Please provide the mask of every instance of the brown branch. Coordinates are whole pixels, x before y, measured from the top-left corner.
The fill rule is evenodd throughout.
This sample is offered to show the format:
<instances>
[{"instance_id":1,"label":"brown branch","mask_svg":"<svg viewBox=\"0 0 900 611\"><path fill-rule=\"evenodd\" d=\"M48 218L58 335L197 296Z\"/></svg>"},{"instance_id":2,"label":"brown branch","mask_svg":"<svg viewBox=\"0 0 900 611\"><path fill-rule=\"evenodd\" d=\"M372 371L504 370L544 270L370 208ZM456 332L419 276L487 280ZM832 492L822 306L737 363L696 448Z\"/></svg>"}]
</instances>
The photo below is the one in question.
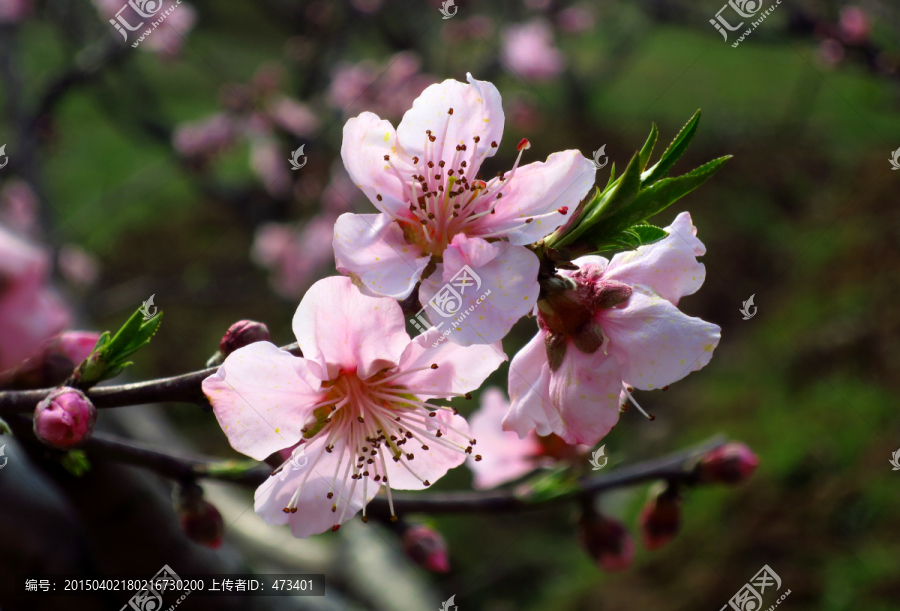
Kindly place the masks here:
<instances>
[{"instance_id":1,"label":"brown branch","mask_svg":"<svg viewBox=\"0 0 900 611\"><path fill-rule=\"evenodd\" d=\"M657 480L692 482L698 458L726 442L723 437L718 436L693 447L658 458L633 464L605 474L581 477L572 491L546 499L530 500L526 494L517 494L516 489L503 489L480 492L420 493L392 492L395 511L403 513L427 512L431 514L454 513L518 513L585 498L613 489L626 487ZM205 457L177 456L145 445L103 434L96 434L82 447L89 455L146 468L166 477L180 481L207 478L229 481L256 488L270 477L271 468L263 464L248 466L249 461L219 461ZM388 517L389 509L386 497L380 496L370 501L369 510L374 517Z\"/></svg>"},{"instance_id":2,"label":"brown branch","mask_svg":"<svg viewBox=\"0 0 900 611\"><path fill-rule=\"evenodd\" d=\"M164 402L176 402L193 403L199 405L209 405L201 389L202 380L217 371L214 367L178 376L122 385L94 387L85 393L97 408L110 408ZM53 390L44 389L21 391L0 391L0 416L6 416L33 411L38 403ZM281 348L292 353L300 355L298 345L294 343Z\"/></svg>"}]
</instances>

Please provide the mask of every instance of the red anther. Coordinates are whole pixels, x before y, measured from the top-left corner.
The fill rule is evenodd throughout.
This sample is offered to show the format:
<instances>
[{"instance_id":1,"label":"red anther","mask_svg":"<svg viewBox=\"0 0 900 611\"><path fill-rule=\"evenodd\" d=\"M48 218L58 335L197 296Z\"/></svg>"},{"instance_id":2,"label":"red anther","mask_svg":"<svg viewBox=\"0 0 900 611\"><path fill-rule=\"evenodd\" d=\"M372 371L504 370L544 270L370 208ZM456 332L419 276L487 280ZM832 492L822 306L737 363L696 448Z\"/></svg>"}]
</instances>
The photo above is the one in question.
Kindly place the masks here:
<instances>
[{"instance_id":1,"label":"red anther","mask_svg":"<svg viewBox=\"0 0 900 611\"><path fill-rule=\"evenodd\" d=\"M529 149L532 146L527 138L523 138L519 143L517 146L517 151L520 151Z\"/></svg>"}]
</instances>

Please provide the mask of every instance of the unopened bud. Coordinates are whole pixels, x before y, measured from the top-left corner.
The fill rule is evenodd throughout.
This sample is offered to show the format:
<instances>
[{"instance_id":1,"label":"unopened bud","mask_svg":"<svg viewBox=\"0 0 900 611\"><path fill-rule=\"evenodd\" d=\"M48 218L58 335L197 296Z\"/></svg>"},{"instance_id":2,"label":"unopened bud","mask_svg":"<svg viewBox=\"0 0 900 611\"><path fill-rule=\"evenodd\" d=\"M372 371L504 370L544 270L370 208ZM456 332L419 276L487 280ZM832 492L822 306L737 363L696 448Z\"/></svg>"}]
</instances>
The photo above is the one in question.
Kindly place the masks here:
<instances>
[{"instance_id":1,"label":"unopened bud","mask_svg":"<svg viewBox=\"0 0 900 611\"><path fill-rule=\"evenodd\" d=\"M716 483L735 484L748 480L759 464L759 459L746 444L739 442L730 442L712 450L702 457L697 468L697 475L700 482L707 483Z\"/></svg>"},{"instance_id":2,"label":"unopened bud","mask_svg":"<svg viewBox=\"0 0 900 611\"><path fill-rule=\"evenodd\" d=\"M36 354L14 369L0 374L0 384L10 389L19 389L38 388L58 385L67 380L77 366L90 355L101 334L94 332L68 331L47 340Z\"/></svg>"},{"instance_id":3,"label":"unopened bud","mask_svg":"<svg viewBox=\"0 0 900 611\"><path fill-rule=\"evenodd\" d=\"M655 550L661 548L674 538L681 528L681 513L682 499L673 489L663 487L659 492L652 494L648 502L641 511L638 522L644 547L649 550Z\"/></svg>"},{"instance_id":4,"label":"unopened bud","mask_svg":"<svg viewBox=\"0 0 900 611\"><path fill-rule=\"evenodd\" d=\"M238 349L256 342L270 340L270 335L266 325L262 323L248 320L243 320L233 324L228 330L222 339L219 348L223 358L226 357Z\"/></svg>"},{"instance_id":5,"label":"unopened bud","mask_svg":"<svg viewBox=\"0 0 900 611\"><path fill-rule=\"evenodd\" d=\"M404 532L402 539L403 549L407 556L419 565L433 573L447 573L450 569L447 549L445 541L441 534L423 525L413 525Z\"/></svg>"},{"instance_id":6,"label":"unopened bud","mask_svg":"<svg viewBox=\"0 0 900 611\"><path fill-rule=\"evenodd\" d=\"M190 540L200 545L215 549L221 546L224 529L223 519L216 507L204 499L202 489L194 483L176 490L176 504L180 526Z\"/></svg>"},{"instance_id":7,"label":"unopened bud","mask_svg":"<svg viewBox=\"0 0 900 611\"><path fill-rule=\"evenodd\" d=\"M584 512L579 524L579 533L582 544L601 569L608 572L613 572L625 570L631 565L634 555L634 544L625 527L619 522L591 512Z\"/></svg>"},{"instance_id":8,"label":"unopened bud","mask_svg":"<svg viewBox=\"0 0 900 611\"><path fill-rule=\"evenodd\" d=\"M90 438L96 418L96 410L88 398L78 389L63 387L54 390L37 406L33 419L34 432L38 439L47 445L60 449L72 449Z\"/></svg>"}]
</instances>

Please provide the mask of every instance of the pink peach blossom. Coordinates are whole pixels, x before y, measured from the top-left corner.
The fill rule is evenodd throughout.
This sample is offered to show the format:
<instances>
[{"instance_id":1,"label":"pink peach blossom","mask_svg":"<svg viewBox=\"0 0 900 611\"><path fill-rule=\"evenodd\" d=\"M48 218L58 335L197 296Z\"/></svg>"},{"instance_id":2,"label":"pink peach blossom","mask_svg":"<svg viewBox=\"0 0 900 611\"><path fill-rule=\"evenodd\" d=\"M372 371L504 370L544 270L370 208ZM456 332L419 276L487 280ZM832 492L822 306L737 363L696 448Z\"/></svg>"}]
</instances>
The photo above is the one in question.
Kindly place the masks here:
<instances>
[{"instance_id":1,"label":"pink peach blossom","mask_svg":"<svg viewBox=\"0 0 900 611\"><path fill-rule=\"evenodd\" d=\"M405 51L388 58L382 66L370 60L354 64L344 62L337 65L332 72L332 79L327 95L328 102L346 112L354 108L365 108L380 115L392 117L400 116L423 90L435 81L434 77L420 72L421 63L417 55L411 52Z\"/></svg>"},{"instance_id":2,"label":"pink peach blossom","mask_svg":"<svg viewBox=\"0 0 900 611\"><path fill-rule=\"evenodd\" d=\"M560 272L575 288L549 297L539 304L539 333L513 358L509 372L510 409L503 422L503 430L516 431L522 438L533 428L542 436L554 431L569 443L595 444L616 425L622 399L635 401L629 392L635 387L643 390L660 389L707 365L720 338L720 327L683 314L676 306L682 296L696 292L705 280L705 267L695 259L706 252L688 213L684 212L666 229L670 235L657 243L615 255L611 261L595 255L574 260L579 270Z\"/></svg>"},{"instance_id":3,"label":"pink peach blossom","mask_svg":"<svg viewBox=\"0 0 900 611\"><path fill-rule=\"evenodd\" d=\"M189 157L212 154L226 148L234 143L238 135L239 127L234 118L225 113L218 113L198 121L182 123L175 130L173 137L173 143L176 150L181 154Z\"/></svg>"},{"instance_id":4,"label":"pink peach blossom","mask_svg":"<svg viewBox=\"0 0 900 611\"><path fill-rule=\"evenodd\" d=\"M293 329L304 357L296 357L267 342L256 342L229 355L217 372L203 381L202 387L233 449L259 460L301 443L307 460L300 470L289 463L256 490L256 512L271 524L289 524L294 536L302 538L336 528L362 509L364 521L366 505L384 485L391 504L391 489L423 490L453 467L462 464L477 440L471 440L466 421L449 408L436 405L431 401L461 396L478 387L505 359L500 344L464 348L448 342L429 349L437 330L409 340L401 307L394 299L364 296L346 277L331 277L315 283L301 301L293 320Z\"/></svg>"},{"instance_id":5,"label":"pink peach blossom","mask_svg":"<svg viewBox=\"0 0 900 611\"><path fill-rule=\"evenodd\" d=\"M66 328L70 320L69 313L57 295L47 285L49 270L49 257L43 250L21 239L0 225L0 372L15 367L38 351L44 341Z\"/></svg>"},{"instance_id":6,"label":"pink peach blossom","mask_svg":"<svg viewBox=\"0 0 900 611\"><path fill-rule=\"evenodd\" d=\"M513 73L526 79L541 81L553 79L561 73L565 65L565 60L561 51L553 45L553 29L544 19L536 19L527 23L508 26L502 33L503 43L502 55L504 67Z\"/></svg>"},{"instance_id":7,"label":"pink peach blossom","mask_svg":"<svg viewBox=\"0 0 900 611\"><path fill-rule=\"evenodd\" d=\"M16 177L5 182L0 193L0 222L7 227L20 235L32 234L36 228L37 214L39 203L37 195L27 182Z\"/></svg>"},{"instance_id":8,"label":"pink peach blossom","mask_svg":"<svg viewBox=\"0 0 900 611\"><path fill-rule=\"evenodd\" d=\"M519 318L533 310L538 294L538 258L524 246L542 239L566 221L565 210L576 207L594 183L595 167L576 150L554 153L545 161L518 167L523 153L530 146L526 139L518 143L519 156L511 171L485 182L477 174L484 160L497 152L502 137L504 118L499 91L491 84L468 76L468 85L450 79L426 89L405 115L396 131L390 123L367 111L345 124L341 155L347 172L381 214L344 214L338 219L333 236L337 270L352 277L365 293L404 299L422 279L419 298L424 305L466 266L478 276L481 288L464 293L460 309L479 309L448 337L463 345L500 341ZM448 320L430 310L425 308L433 325ZM436 267L428 278L421 277L430 263ZM483 304L477 299L488 294Z\"/></svg>"},{"instance_id":9,"label":"pink peach blossom","mask_svg":"<svg viewBox=\"0 0 900 611\"><path fill-rule=\"evenodd\" d=\"M474 479L473 486L477 489L487 489L518 478L534 469L543 451L543 447L533 430L524 439L520 439L514 432L506 432L501 429L501 422L509 407L509 402L499 388L488 388L482 394L480 408L469 417L471 434L477 438L484 447L490 448L490 452L485 452L481 461L476 461L473 457L467 458L467 466L473 471Z\"/></svg>"},{"instance_id":10,"label":"pink peach blossom","mask_svg":"<svg viewBox=\"0 0 900 611\"><path fill-rule=\"evenodd\" d=\"M16 23L30 16L33 10L32 0L0 0L0 23Z\"/></svg>"},{"instance_id":11,"label":"pink peach blossom","mask_svg":"<svg viewBox=\"0 0 900 611\"><path fill-rule=\"evenodd\" d=\"M178 56L185 43L186 38L195 25L197 18L197 10L189 4L183 2L175 6L175 10L168 14L163 23L139 46L147 51L156 53L164 57L170 58Z\"/></svg>"}]
</instances>

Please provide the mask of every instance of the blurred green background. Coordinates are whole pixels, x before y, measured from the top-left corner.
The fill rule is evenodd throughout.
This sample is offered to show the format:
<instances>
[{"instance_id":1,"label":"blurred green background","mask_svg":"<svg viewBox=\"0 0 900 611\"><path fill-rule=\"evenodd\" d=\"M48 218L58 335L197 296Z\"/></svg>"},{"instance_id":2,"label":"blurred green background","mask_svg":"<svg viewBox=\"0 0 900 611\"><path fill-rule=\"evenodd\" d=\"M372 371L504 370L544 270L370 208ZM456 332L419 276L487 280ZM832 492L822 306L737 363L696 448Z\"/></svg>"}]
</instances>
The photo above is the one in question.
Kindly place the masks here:
<instances>
[{"instance_id":1,"label":"blurred green background","mask_svg":"<svg viewBox=\"0 0 900 611\"><path fill-rule=\"evenodd\" d=\"M445 516L432 522L447 538L453 571L445 576L416 575L444 599L452 593L464 611L619 609L718 610L763 564L773 567L791 593L782 608L819 611L900 609L900 476L887 461L900 445L900 353L898 172L887 161L900 142L900 6L886 0L848 3L786 0L736 49L708 23L721 6L718 1L460 2L454 18L442 20L438 3L403 1L191 0L197 19L170 54L106 45L116 34L89 2L38 2L31 17L3 31L18 66L18 80L3 79L6 119L0 123L0 143L22 141L13 106L35 108L56 78L73 70L87 77L66 88L34 128L35 145L27 165L7 168L0 181L25 176L40 195L43 239L57 249L74 244L95 262L98 275L85 283L59 278L87 329L114 328L152 293L165 318L160 332L129 374L137 380L200 369L231 322L244 318L266 322L277 344L293 342L289 323L303 290L314 278L335 274L328 246L297 246L293 254L311 259L300 281L275 286L284 269L251 256L262 228L273 222L301 237L305 224L320 216L340 159L341 128L347 119L369 109L396 123L400 117L377 78L356 102L341 107L332 100L339 67L361 63L378 76L403 51L420 60L416 78L464 80L466 72L495 83L503 97L507 120L503 143L487 172L509 167L516 156L513 144L526 135L533 145L523 162L540 161L554 151L576 148L588 156L605 144L609 159L621 169L657 122L663 147L698 107L704 111L699 134L672 174L680 174L718 156L735 156L714 179L654 219L661 227L688 209L706 247L707 280L700 292L681 301L682 310L722 326L722 340L710 365L665 393L638 393L637 398L658 419L649 423L630 410L604 442L613 464L651 458L721 433L747 443L761 458L755 477L737 488L697 488L686 495L683 533L658 553L639 549L632 569L603 575L577 544L574 506L514 516ZM199 159L171 145L179 127L225 111L249 118L265 103L259 68L282 75L273 89L300 103L316 118L314 129L254 131ZM180 404L164 411L198 451L234 456L211 414ZM549 52L536 45L511 68L510 26L542 22L563 64L546 68ZM269 138L289 186L278 192L250 163L260 138ZM647 487L605 495L600 506L633 528ZM534 320L522 320L503 344L510 357L535 333ZM462 466L439 483L439 490L468 489L471 475ZM304 143L308 166L289 173L287 157ZM375 211L355 194L338 202L348 210ZM752 293L759 313L745 322L738 309ZM506 365L490 381L505 389ZM597 173L604 185L609 166Z\"/></svg>"}]
</instances>

